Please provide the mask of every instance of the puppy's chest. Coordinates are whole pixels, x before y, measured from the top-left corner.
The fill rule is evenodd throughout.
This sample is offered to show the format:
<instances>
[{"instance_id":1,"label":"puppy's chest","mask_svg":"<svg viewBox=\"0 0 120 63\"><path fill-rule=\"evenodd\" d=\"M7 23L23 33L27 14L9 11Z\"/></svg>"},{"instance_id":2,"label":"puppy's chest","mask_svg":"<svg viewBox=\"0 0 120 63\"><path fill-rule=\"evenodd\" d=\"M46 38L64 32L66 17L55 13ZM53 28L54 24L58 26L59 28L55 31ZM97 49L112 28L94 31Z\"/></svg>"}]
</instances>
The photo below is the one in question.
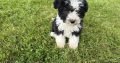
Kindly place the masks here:
<instances>
[{"instance_id":1,"label":"puppy's chest","mask_svg":"<svg viewBox=\"0 0 120 63\"><path fill-rule=\"evenodd\" d=\"M72 32L79 32L80 31L80 27L82 26L78 25L71 25L63 23L61 23L60 25L59 23L58 30L60 31L64 31L64 35L63 33L64 36L70 38L68 37L72 36Z\"/></svg>"}]
</instances>

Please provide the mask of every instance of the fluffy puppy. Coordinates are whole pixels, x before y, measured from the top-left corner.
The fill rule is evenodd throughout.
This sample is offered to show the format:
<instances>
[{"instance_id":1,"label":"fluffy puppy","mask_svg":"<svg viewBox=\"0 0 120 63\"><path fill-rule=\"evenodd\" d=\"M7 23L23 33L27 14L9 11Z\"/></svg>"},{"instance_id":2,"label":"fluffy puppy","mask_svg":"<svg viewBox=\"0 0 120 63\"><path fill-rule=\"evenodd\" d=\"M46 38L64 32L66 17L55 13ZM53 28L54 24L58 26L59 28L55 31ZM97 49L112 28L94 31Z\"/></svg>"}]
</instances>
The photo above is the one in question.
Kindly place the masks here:
<instances>
[{"instance_id":1,"label":"fluffy puppy","mask_svg":"<svg viewBox=\"0 0 120 63\"><path fill-rule=\"evenodd\" d=\"M86 0L54 0L54 8L58 10L58 13L56 17L52 23L52 27L51 36L55 38L57 46L60 48L64 48L65 42L67 37L69 39L68 42L70 48L75 49L78 47L79 40L79 36L82 29L83 23L83 19L85 15L85 13L86 13L88 9L88 5Z\"/></svg>"}]
</instances>

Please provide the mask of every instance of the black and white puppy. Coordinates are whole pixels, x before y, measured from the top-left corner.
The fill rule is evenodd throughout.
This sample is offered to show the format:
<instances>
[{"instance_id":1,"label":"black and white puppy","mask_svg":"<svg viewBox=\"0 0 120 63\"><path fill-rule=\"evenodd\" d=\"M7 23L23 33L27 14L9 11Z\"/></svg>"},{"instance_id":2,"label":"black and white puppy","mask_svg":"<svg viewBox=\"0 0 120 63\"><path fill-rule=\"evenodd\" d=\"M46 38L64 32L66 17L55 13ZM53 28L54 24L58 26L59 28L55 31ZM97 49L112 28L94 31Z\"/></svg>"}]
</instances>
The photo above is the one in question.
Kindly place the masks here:
<instances>
[{"instance_id":1,"label":"black and white puppy","mask_svg":"<svg viewBox=\"0 0 120 63\"><path fill-rule=\"evenodd\" d=\"M88 5L86 0L55 0L54 3L54 8L58 10L58 12L57 16L52 23L52 29L51 36L55 38L57 45L59 48L63 48L65 44L66 38L69 38L68 43L70 48L75 49L78 47L79 39L79 35L82 29L83 19L85 15L85 13L86 13L88 9Z\"/></svg>"}]
</instances>

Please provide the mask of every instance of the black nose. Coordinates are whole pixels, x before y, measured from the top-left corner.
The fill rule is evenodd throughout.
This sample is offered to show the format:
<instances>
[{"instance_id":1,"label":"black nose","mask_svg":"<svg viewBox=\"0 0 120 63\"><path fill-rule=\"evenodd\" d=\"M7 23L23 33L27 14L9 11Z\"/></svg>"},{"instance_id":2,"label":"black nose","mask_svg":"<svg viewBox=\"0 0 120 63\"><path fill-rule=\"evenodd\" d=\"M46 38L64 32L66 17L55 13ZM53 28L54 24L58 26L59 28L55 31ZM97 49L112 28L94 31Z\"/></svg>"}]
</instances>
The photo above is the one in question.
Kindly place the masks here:
<instances>
[{"instance_id":1,"label":"black nose","mask_svg":"<svg viewBox=\"0 0 120 63\"><path fill-rule=\"evenodd\" d=\"M75 23L75 20L70 20L71 23Z\"/></svg>"}]
</instances>

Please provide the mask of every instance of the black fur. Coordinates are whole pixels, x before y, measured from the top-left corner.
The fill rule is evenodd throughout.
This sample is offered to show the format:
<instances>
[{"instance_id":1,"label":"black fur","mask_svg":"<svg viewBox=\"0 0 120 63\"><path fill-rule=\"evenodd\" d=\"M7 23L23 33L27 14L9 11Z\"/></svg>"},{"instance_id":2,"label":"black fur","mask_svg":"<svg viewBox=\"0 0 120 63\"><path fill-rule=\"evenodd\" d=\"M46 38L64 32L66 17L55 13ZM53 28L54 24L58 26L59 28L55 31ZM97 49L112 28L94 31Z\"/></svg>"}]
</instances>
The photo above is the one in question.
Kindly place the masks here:
<instances>
[{"instance_id":1,"label":"black fur","mask_svg":"<svg viewBox=\"0 0 120 63\"><path fill-rule=\"evenodd\" d=\"M53 4L54 4L54 8L57 9L61 6L61 0L55 0Z\"/></svg>"},{"instance_id":2,"label":"black fur","mask_svg":"<svg viewBox=\"0 0 120 63\"><path fill-rule=\"evenodd\" d=\"M58 30L58 26L56 24L56 19L54 19L54 21L52 23L52 32L55 32L57 35L62 34L63 34L64 31L60 31Z\"/></svg>"},{"instance_id":3,"label":"black fur","mask_svg":"<svg viewBox=\"0 0 120 63\"><path fill-rule=\"evenodd\" d=\"M68 0L55 0L54 3L54 8L57 9L58 9L58 14L61 18L64 22L65 21L67 16L69 12L70 10L71 12L75 10L74 7L73 9L71 5L70 7L70 3L72 3ZM87 0L83 0L83 4L84 6L79 5L79 10L77 10L78 13L81 18L84 18L85 14L85 11L86 13L88 9L88 5L86 1Z\"/></svg>"},{"instance_id":4,"label":"black fur","mask_svg":"<svg viewBox=\"0 0 120 63\"><path fill-rule=\"evenodd\" d=\"M63 21L64 23L65 21L67 16L69 12L71 12L75 10L72 6L70 6L70 3L72 3L68 0L55 0L54 3L54 8L57 9L58 9L58 14ZM82 4L83 2L83 5L79 5L79 10L76 10L78 13L78 15L80 18L84 18L85 14L86 13L88 9L88 5L86 0L83 0ZM56 22L56 18L52 23L52 32L55 32L57 35L65 33L64 32L64 29L63 31L59 31L58 29L58 25L57 27L55 20ZM77 32L76 31L72 32L72 35L79 36L79 34L80 34L82 29L78 29L80 30ZM83 22L83 19L80 24L82 26L84 25L82 24Z\"/></svg>"},{"instance_id":5,"label":"black fur","mask_svg":"<svg viewBox=\"0 0 120 63\"><path fill-rule=\"evenodd\" d=\"M79 5L80 9L79 7L78 13L81 18L84 18L85 14L88 10L88 5L86 0L84 0L83 3L84 6Z\"/></svg>"}]
</instances>

